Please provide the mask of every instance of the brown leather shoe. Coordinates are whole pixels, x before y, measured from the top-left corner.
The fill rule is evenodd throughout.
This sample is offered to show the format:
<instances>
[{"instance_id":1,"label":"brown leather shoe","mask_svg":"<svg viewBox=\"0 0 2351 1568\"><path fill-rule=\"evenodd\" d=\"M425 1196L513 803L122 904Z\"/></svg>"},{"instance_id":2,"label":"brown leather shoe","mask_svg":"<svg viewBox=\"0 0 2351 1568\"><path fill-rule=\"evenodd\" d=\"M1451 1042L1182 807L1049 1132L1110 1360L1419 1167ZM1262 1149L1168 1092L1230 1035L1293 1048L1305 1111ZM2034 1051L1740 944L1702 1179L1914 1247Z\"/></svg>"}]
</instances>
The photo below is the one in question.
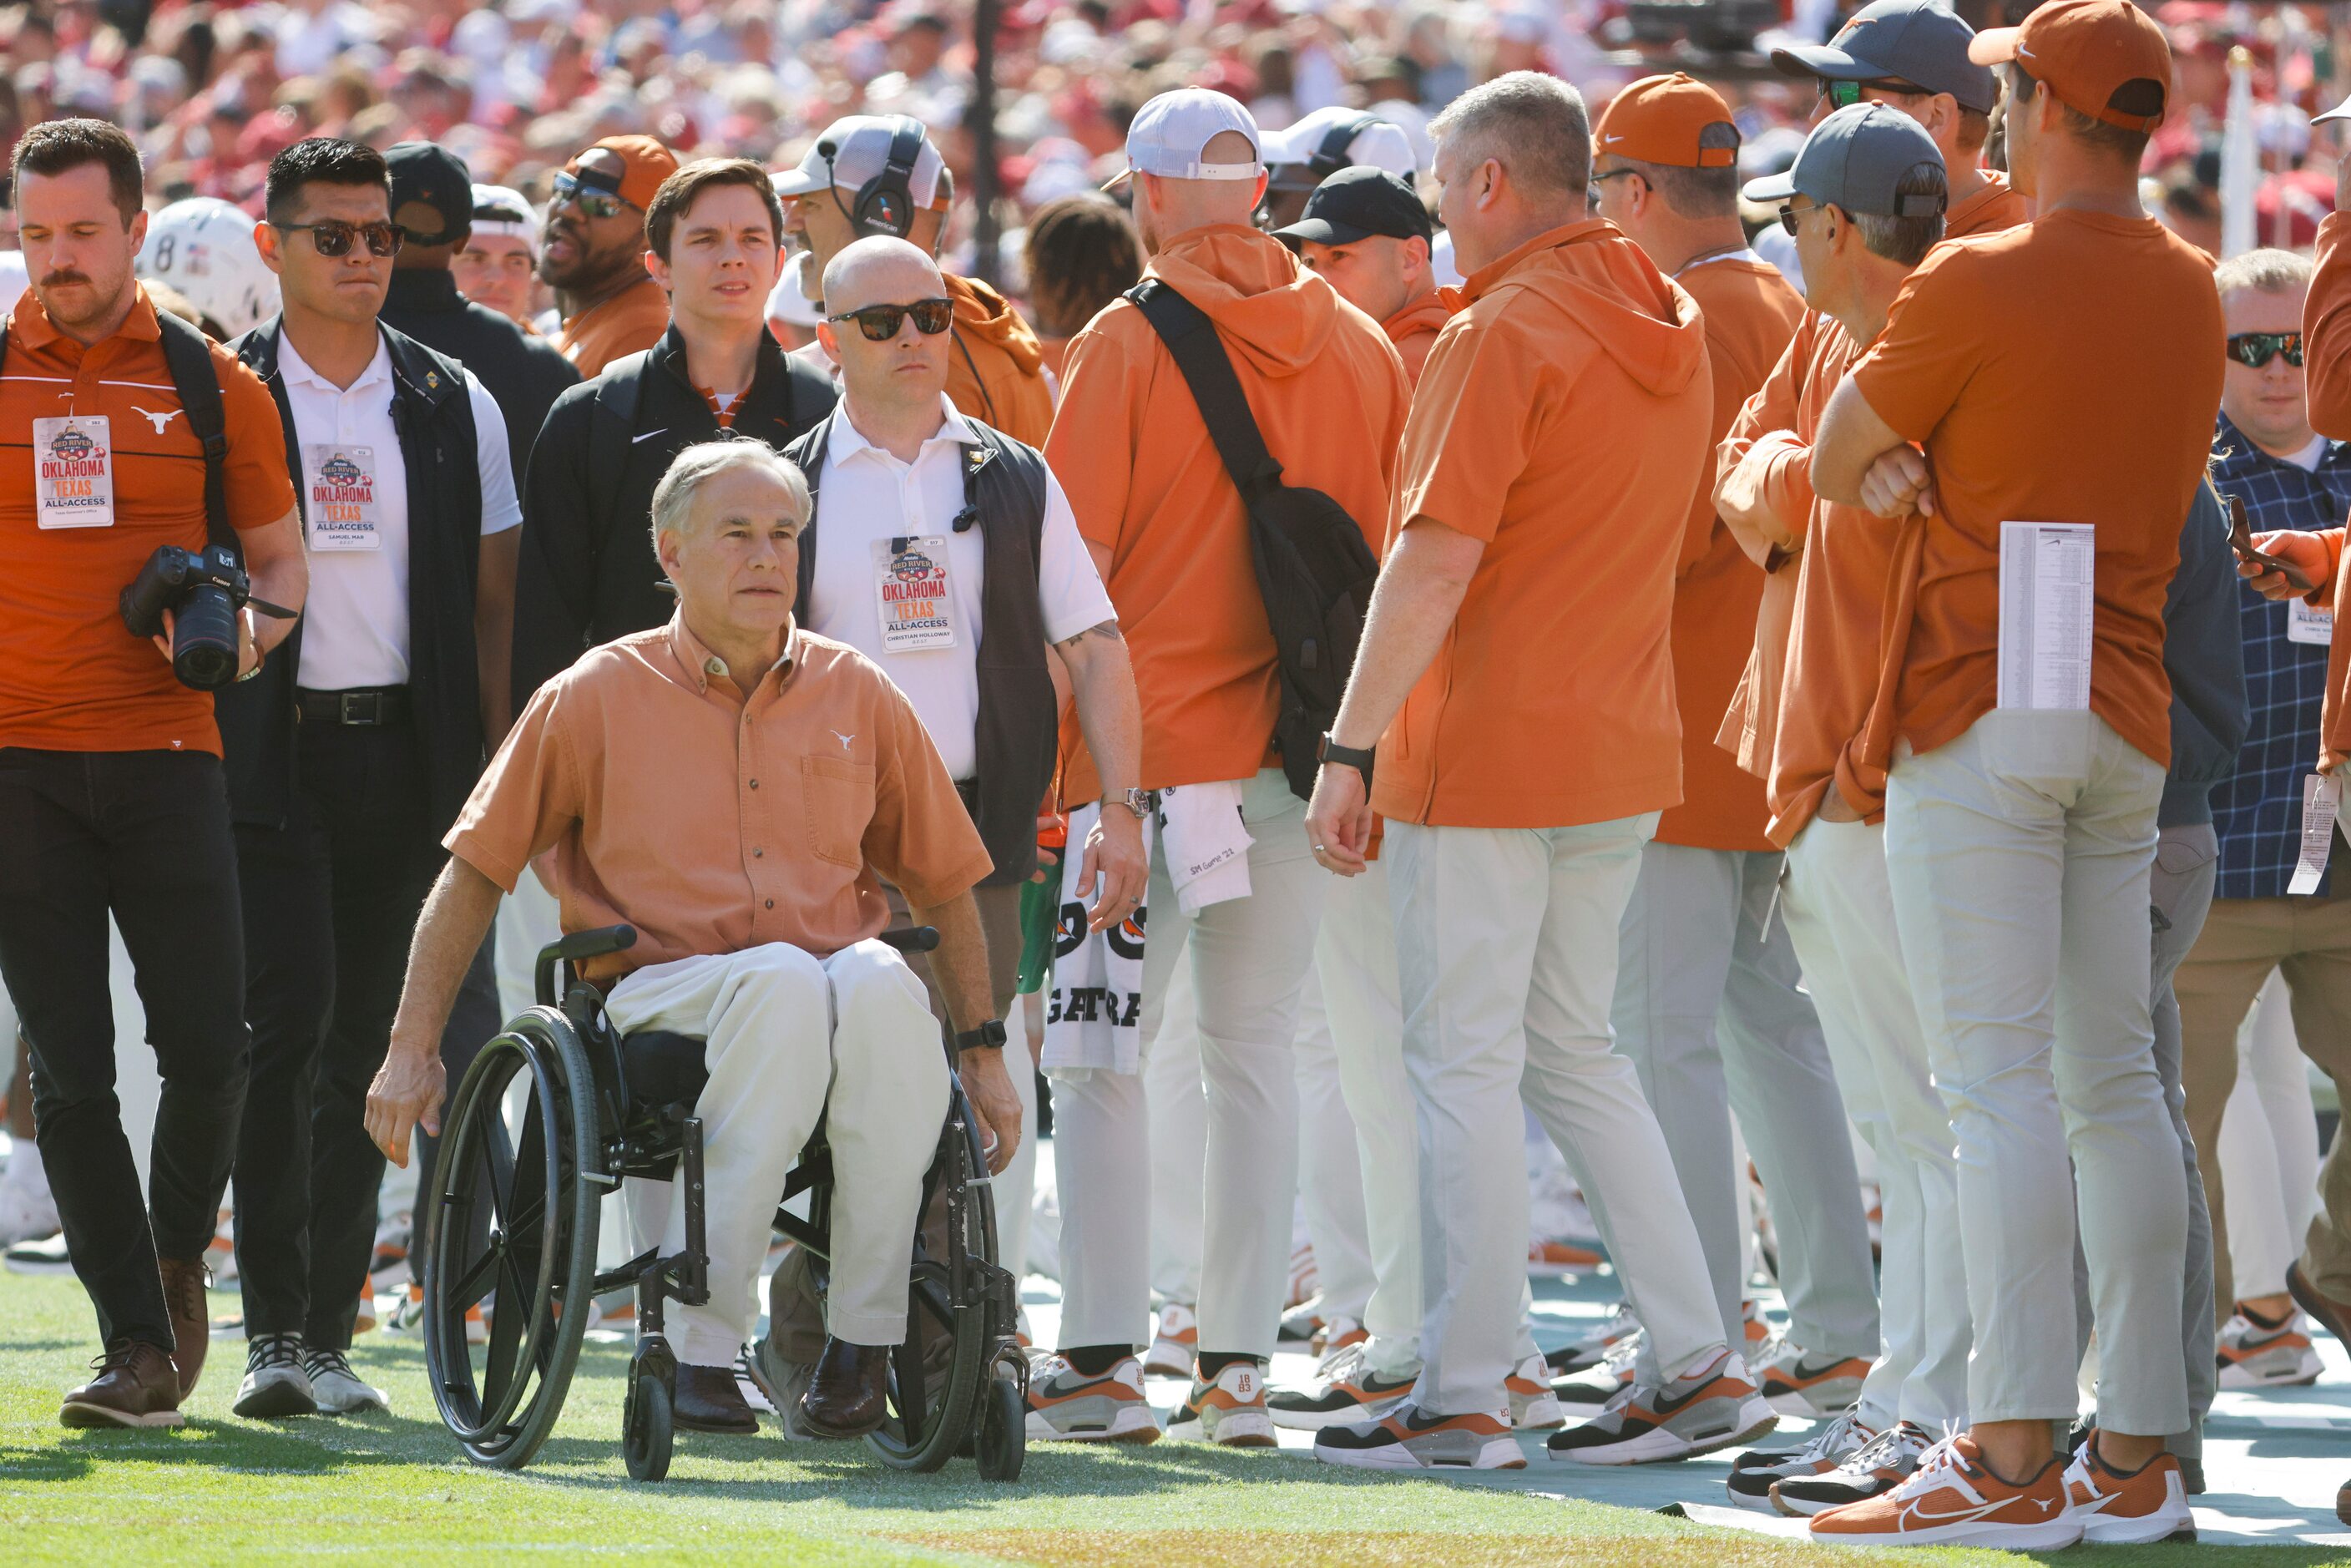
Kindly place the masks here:
<instances>
[{"instance_id":1,"label":"brown leather shoe","mask_svg":"<svg viewBox=\"0 0 2351 1568\"><path fill-rule=\"evenodd\" d=\"M159 1269L167 1309L176 1342L172 1358L177 1368L179 1396L183 1401L193 1393L201 1374L209 1344L210 1322L206 1292L209 1270L203 1260L159 1260Z\"/></svg>"},{"instance_id":2,"label":"brown leather shoe","mask_svg":"<svg viewBox=\"0 0 2351 1568\"><path fill-rule=\"evenodd\" d=\"M821 1438L857 1438L877 1428L884 1419L887 1374L892 1347L868 1347L828 1338L800 1406L800 1426Z\"/></svg>"},{"instance_id":3,"label":"brown leather shoe","mask_svg":"<svg viewBox=\"0 0 2351 1568\"><path fill-rule=\"evenodd\" d=\"M99 1375L89 1383L68 1392L60 1410L60 1423L67 1427L163 1427L183 1426L177 1374L171 1356L155 1345L126 1339L118 1342L90 1365Z\"/></svg>"},{"instance_id":4,"label":"brown leather shoe","mask_svg":"<svg viewBox=\"0 0 2351 1568\"><path fill-rule=\"evenodd\" d=\"M756 1435L758 1429L756 1416L739 1392L732 1367L710 1367L679 1364L672 1420L676 1429L724 1435Z\"/></svg>"}]
</instances>

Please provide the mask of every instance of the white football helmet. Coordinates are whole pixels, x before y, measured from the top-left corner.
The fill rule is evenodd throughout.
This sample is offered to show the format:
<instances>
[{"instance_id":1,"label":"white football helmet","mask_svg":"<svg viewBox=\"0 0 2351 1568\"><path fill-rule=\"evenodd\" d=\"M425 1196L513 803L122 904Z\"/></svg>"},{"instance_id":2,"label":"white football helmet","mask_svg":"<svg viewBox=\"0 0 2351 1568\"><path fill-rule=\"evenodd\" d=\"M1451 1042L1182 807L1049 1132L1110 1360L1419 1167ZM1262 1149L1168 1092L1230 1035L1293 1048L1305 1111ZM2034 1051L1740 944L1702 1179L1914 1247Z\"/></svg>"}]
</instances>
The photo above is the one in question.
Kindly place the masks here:
<instances>
[{"instance_id":1,"label":"white football helmet","mask_svg":"<svg viewBox=\"0 0 2351 1568\"><path fill-rule=\"evenodd\" d=\"M261 259L252 235L256 220L225 200L199 196L172 203L153 215L134 267L138 278L164 283L180 292L233 339L276 315L279 308L279 282Z\"/></svg>"}]
</instances>

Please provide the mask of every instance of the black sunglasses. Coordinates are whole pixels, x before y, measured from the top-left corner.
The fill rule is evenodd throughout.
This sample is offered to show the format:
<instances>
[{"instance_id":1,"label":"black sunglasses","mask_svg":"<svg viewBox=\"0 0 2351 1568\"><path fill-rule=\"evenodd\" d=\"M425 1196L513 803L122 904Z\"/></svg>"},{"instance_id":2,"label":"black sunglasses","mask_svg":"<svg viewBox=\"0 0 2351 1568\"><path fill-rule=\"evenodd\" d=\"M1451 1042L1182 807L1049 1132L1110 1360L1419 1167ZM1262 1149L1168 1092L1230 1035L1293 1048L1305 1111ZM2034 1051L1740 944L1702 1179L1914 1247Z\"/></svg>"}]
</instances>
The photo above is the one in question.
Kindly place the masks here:
<instances>
[{"instance_id":1,"label":"black sunglasses","mask_svg":"<svg viewBox=\"0 0 2351 1568\"><path fill-rule=\"evenodd\" d=\"M355 239L363 240L371 255L379 258L391 258L400 252L404 239L403 230L384 220L358 225L340 220L323 220L307 224L272 224L274 227L287 232L308 231L319 256L328 258L340 258L350 252Z\"/></svg>"},{"instance_id":2,"label":"black sunglasses","mask_svg":"<svg viewBox=\"0 0 2351 1568\"><path fill-rule=\"evenodd\" d=\"M1794 205L1792 201L1782 206L1778 214L1778 223L1791 238L1797 236L1800 218L1805 214L1820 209L1821 204L1816 204L1800 208Z\"/></svg>"},{"instance_id":3,"label":"black sunglasses","mask_svg":"<svg viewBox=\"0 0 2351 1568\"><path fill-rule=\"evenodd\" d=\"M1602 184L1610 180L1625 177L1641 178L1640 171L1630 168L1620 168L1593 174L1587 183L1587 204L1590 209L1596 212L1599 204Z\"/></svg>"},{"instance_id":4,"label":"black sunglasses","mask_svg":"<svg viewBox=\"0 0 2351 1568\"><path fill-rule=\"evenodd\" d=\"M552 180L552 204L559 205L568 204L578 204L590 218L608 219L633 209L633 204L620 196L601 191L587 185L571 172L558 172Z\"/></svg>"},{"instance_id":5,"label":"black sunglasses","mask_svg":"<svg viewBox=\"0 0 2351 1568\"><path fill-rule=\"evenodd\" d=\"M944 298L934 298L905 304L879 304L826 317L834 323L855 319L864 338L878 342L890 340L897 336L904 319L911 316L918 331L927 337L946 332L952 321L953 301Z\"/></svg>"},{"instance_id":6,"label":"black sunglasses","mask_svg":"<svg viewBox=\"0 0 2351 1568\"><path fill-rule=\"evenodd\" d=\"M1904 96L1921 96L1928 90L1911 83L1896 78L1865 81L1823 78L1821 85L1821 97L1828 100L1834 108L1842 109L1864 101L1863 95L1865 90L1874 90Z\"/></svg>"},{"instance_id":7,"label":"black sunglasses","mask_svg":"<svg viewBox=\"0 0 2351 1568\"><path fill-rule=\"evenodd\" d=\"M2265 367L2274 356L2283 353L2289 366L2300 368L2304 364L2302 334L2298 331L2271 333L2255 332L2231 335L2225 340L2228 358L2256 370Z\"/></svg>"}]
</instances>

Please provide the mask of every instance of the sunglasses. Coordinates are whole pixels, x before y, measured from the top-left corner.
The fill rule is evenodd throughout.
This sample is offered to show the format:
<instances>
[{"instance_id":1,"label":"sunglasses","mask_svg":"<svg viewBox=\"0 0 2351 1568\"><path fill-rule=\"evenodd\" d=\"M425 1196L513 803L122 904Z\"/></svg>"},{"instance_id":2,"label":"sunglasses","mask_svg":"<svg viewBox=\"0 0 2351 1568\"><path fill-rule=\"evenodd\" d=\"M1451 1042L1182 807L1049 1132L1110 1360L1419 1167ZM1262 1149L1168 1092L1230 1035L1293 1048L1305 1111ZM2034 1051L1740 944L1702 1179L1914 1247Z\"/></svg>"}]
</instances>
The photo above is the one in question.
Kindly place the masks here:
<instances>
[{"instance_id":1,"label":"sunglasses","mask_svg":"<svg viewBox=\"0 0 2351 1568\"><path fill-rule=\"evenodd\" d=\"M2264 368L2273 358L2282 353L2289 366L2300 368L2304 364L2302 334L2298 331L2273 333L2245 333L2230 336L2226 340L2226 351L2231 360L2254 369Z\"/></svg>"},{"instance_id":2,"label":"sunglasses","mask_svg":"<svg viewBox=\"0 0 2351 1568\"><path fill-rule=\"evenodd\" d=\"M905 304L879 304L830 316L826 319L835 323L855 319L864 338L876 342L887 341L898 336L903 320L911 316L919 333L933 337L946 331L952 322L953 302L949 298L934 298Z\"/></svg>"},{"instance_id":3,"label":"sunglasses","mask_svg":"<svg viewBox=\"0 0 2351 1568\"><path fill-rule=\"evenodd\" d=\"M286 232L308 232L318 254L324 258L340 258L350 253L355 240L363 240L370 253L377 258L391 258L400 252L405 236L402 230L389 222L380 221L357 225L342 220L323 220L307 224L276 224L271 225Z\"/></svg>"},{"instance_id":4,"label":"sunglasses","mask_svg":"<svg viewBox=\"0 0 2351 1568\"><path fill-rule=\"evenodd\" d=\"M1896 78L1862 81L1823 78L1820 96L1836 109L1850 107L1864 100L1864 92L1873 90L1904 96L1920 96L1927 90L1908 82Z\"/></svg>"},{"instance_id":5,"label":"sunglasses","mask_svg":"<svg viewBox=\"0 0 2351 1568\"><path fill-rule=\"evenodd\" d=\"M1587 204L1590 210L1596 212L1599 205L1602 186L1609 180L1629 177L1641 177L1639 171L1629 168L1621 168L1593 174L1587 183Z\"/></svg>"},{"instance_id":6,"label":"sunglasses","mask_svg":"<svg viewBox=\"0 0 2351 1568\"><path fill-rule=\"evenodd\" d=\"M1778 214L1778 223L1792 239L1797 235L1799 228L1799 221L1802 215L1821 209L1819 204L1802 207L1795 206L1792 202L1782 207Z\"/></svg>"},{"instance_id":7,"label":"sunglasses","mask_svg":"<svg viewBox=\"0 0 2351 1568\"><path fill-rule=\"evenodd\" d=\"M575 174L567 172L555 174L552 183L552 204L576 204L591 218L609 219L634 209L633 204L614 194L600 191L584 183Z\"/></svg>"}]
</instances>

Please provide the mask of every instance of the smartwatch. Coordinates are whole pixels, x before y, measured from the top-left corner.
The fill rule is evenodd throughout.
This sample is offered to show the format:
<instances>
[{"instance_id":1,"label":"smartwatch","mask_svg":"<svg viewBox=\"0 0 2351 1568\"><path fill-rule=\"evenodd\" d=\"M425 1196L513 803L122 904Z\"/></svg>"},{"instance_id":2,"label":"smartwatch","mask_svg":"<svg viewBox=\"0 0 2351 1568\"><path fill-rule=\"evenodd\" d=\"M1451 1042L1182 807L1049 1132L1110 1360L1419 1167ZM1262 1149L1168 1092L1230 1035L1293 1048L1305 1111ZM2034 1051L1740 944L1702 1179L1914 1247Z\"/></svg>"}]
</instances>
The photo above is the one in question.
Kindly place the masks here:
<instances>
[{"instance_id":1,"label":"smartwatch","mask_svg":"<svg viewBox=\"0 0 2351 1568\"><path fill-rule=\"evenodd\" d=\"M990 1020L973 1030L963 1031L955 1035L954 1042L958 1053L979 1049L1001 1049L1006 1045L1008 1038L1006 1028L1000 1020Z\"/></svg>"},{"instance_id":2,"label":"smartwatch","mask_svg":"<svg viewBox=\"0 0 2351 1568\"><path fill-rule=\"evenodd\" d=\"M1321 736L1317 748L1317 762L1342 765L1354 768L1361 775L1366 791L1371 786L1375 758L1375 750L1346 747L1335 742L1327 730Z\"/></svg>"}]
</instances>

